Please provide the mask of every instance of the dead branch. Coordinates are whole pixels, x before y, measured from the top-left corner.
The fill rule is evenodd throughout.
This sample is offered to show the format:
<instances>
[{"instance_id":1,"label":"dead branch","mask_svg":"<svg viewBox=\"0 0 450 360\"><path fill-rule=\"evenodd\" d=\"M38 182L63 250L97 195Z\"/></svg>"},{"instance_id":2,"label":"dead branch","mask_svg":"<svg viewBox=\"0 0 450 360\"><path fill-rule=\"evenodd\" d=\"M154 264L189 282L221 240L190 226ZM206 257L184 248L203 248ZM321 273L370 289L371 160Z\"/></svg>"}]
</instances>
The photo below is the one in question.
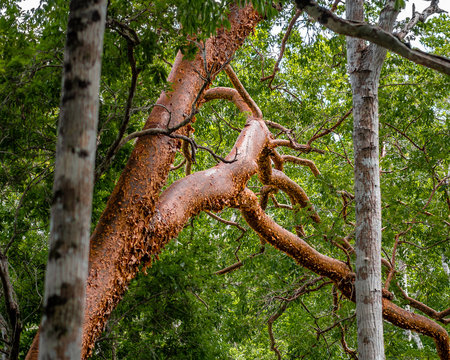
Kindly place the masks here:
<instances>
[{"instance_id":1,"label":"dead branch","mask_svg":"<svg viewBox=\"0 0 450 360\"><path fill-rule=\"evenodd\" d=\"M415 26L419 22L425 22L428 17L434 14L447 12L439 8L438 4L440 0L432 0L429 6L422 11L424 12L420 13L415 11L415 4L412 5L412 16L409 22L405 24L402 30L395 34L402 41L406 36Z\"/></svg>"}]
</instances>

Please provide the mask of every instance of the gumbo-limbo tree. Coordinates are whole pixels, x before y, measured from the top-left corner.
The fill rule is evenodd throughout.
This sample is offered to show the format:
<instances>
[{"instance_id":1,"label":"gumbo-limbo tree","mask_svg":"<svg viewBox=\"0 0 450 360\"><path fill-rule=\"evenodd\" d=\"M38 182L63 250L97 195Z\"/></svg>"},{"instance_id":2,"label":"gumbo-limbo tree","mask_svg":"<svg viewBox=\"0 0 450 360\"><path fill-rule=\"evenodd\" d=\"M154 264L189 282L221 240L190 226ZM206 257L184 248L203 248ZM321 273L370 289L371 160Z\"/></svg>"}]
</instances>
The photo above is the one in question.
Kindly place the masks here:
<instances>
[{"instance_id":1,"label":"gumbo-limbo tree","mask_svg":"<svg viewBox=\"0 0 450 360\"><path fill-rule=\"evenodd\" d=\"M342 20L348 4L337 2L315 2L234 4L215 2L108 2L102 69L92 228L82 350L82 358L260 359L283 358L356 358L355 282L358 224L355 215L366 204L356 192L358 157L353 147L351 119L361 117L355 87L364 87L363 102L373 97L380 130L374 140L379 147L380 227L381 298L386 358L449 358L449 232L449 59L449 18L436 1L398 21L394 20L404 5L401 1L364 3L355 21ZM26 13L13 1L2 4L1 33L1 220L1 274L3 294L2 352L13 358L37 359L40 316L47 251L48 225L64 43L68 9L61 1L43 2L38 9ZM416 40L429 52L414 49ZM346 41L345 35L364 39Z\"/></svg>"}]
</instances>

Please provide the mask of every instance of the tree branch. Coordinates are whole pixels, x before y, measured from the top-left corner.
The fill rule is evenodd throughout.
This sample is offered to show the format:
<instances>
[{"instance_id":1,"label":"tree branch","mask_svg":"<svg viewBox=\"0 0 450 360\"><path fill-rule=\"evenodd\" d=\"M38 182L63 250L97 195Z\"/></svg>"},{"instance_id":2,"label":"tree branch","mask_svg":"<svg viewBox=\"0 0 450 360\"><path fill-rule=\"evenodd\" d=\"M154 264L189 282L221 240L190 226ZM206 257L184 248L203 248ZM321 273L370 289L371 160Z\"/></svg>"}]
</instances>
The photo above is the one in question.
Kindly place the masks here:
<instances>
[{"instance_id":1,"label":"tree branch","mask_svg":"<svg viewBox=\"0 0 450 360\"><path fill-rule=\"evenodd\" d=\"M340 18L327 9L320 6L315 2L311 0L296 0L297 7L305 12L321 24L333 31L339 34L364 39L383 47L395 53L416 63L438 71L445 74L450 75L450 59L440 56L431 54L418 50L411 49L396 36L388 32L383 30L379 27L364 23L354 22Z\"/></svg>"}]
</instances>

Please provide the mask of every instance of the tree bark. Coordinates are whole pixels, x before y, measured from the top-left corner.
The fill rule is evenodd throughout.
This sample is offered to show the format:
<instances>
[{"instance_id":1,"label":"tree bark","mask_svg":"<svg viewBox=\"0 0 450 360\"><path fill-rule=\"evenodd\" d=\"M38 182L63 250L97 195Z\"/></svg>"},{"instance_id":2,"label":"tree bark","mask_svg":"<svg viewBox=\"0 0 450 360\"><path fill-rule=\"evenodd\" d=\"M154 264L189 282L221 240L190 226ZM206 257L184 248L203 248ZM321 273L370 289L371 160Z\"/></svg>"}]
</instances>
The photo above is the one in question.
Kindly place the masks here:
<instances>
[{"instance_id":1,"label":"tree bark","mask_svg":"<svg viewBox=\"0 0 450 360\"><path fill-rule=\"evenodd\" d=\"M91 237L89 259L89 274L86 292L86 304L83 333L82 358L87 358L94 347L95 341L102 331L111 312L121 299L129 282L137 273L142 264L150 264L152 256L160 252L162 245L155 244L147 249L145 245L148 224L154 215L155 206L161 189L165 183L180 141L162 135L140 137ZM173 127L180 123L191 113L192 105L203 86L206 69L212 74L228 61L261 19L260 15L250 6L239 8L233 5L230 10L230 30L219 29L216 36L206 41L204 52L200 52L193 61L185 60L182 54L178 54L168 80L172 85L172 90L168 93L162 93L157 103L165 107L155 106L146 123L144 129ZM29 351L26 359L35 359L38 352L36 340ZM187 131L183 127L180 132Z\"/></svg>"},{"instance_id":2,"label":"tree bark","mask_svg":"<svg viewBox=\"0 0 450 360\"><path fill-rule=\"evenodd\" d=\"M347 50L348 70L352 89L354 126L353 130L355 207L356 217L355 247L356 259L355 267L356 273L355 289L356 295L356 308L358 335L358 348L359 358L363 360L381 360L385 358L384 351L382 310L381 269L381 205L379 151L378 87L380 74L386 53L385 49L376 45L367 45L364 40L347 37ZM358 22L364 22L364 0L348 0L346 4L346 15L348 20ZM397 13L392 2L388 0L386 6L380 14L379 26L383 29L391 32Z\"/></svg>"},{"instance_id":3,"label":"tree bark","mask_svg":"<svg viewBox=\"0 0 450 360\"><path fill-rule=\"evenodd\" d=\"M64 60L63 84L57 144L50 231L50 244L45 285L44 312L41 325L40 350L39 359L79 359L81 354L81 341L88 262L88 255L97 129L101 60L106 13L106 1L79 1L71 0Z\"/></svg>"}]
</instances>

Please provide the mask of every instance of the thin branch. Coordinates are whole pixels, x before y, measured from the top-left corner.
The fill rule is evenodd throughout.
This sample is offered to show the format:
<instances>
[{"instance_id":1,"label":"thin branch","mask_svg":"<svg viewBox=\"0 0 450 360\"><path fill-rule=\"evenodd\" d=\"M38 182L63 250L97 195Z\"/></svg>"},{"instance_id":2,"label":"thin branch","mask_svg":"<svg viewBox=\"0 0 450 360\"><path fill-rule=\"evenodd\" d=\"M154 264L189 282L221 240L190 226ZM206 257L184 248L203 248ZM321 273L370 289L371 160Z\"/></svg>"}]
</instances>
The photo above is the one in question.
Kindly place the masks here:
<instances>
[{"instance_id":1,"label":"thin branch","mask_svg":"<svg viewBox=\"0 0 450 360\"><path fill-rule=\"evenodd\" d=\"M280 47L280 52L277 60L274 66L272 74L268 76L261 78L260 81L264 81L269 80L268 87L272 90L274 90L273 86L272 88L272 83L275 77L276 73L280 70L279 66L284 54L287 42L294 26L300 16L302 12L301 10L297 9L294 15L290 21L286 31L283 37Z\"/></svg>"},{"instance_id":2,"label":"thin branch","mask_svg":"<svg viewBox=\"0 0 450 360\"><path fill-rule=\"evenodd\" d=\"M353 110L353 108L352 108L344 114L331 128L327 129L324 130L319 133L316 133L307 143L307 145L311 145L312 142L330 133L336 129L339 125L341 125L344 120L349 117Z\"/></svg>"},{"instance_id":3,"label":"thin branch","mask_svg":"<svg viewBox=\"0 0 450 360\"><path fill-rule=\"evenodd\" d=\"M402 131L397 128L394 126L386 122L385 121L385 125L386 125L391 128L398 132L400 134L408 140L409 140L410 143L419 150L422 151L426 148L418 146L411 138Z\"/></svg>"},{"instance_id":4,"label":"thin branch","mask_svg":"<svg viewBox=\"0 0 450 360\"><path fill-rule=\"evenodd\" d=\"M206 215L207 214L214 219L227 225L233 226L239 229L240 231L244 232L248 231L246 229L236 222L224 219L213 213L209 211L205 211Z\"/></svg>"},{"instance_id":5,"label":"thin branch","mask_svg":"<svg viewBox=\"0 0 450 360\"><path fill-rule=\"evenodd\" d=\"M270 142L271 147L274 148L279 146L283 146L287 147L306 153L312 152L316 152L322 154L326 152L322 150L317 148L313 148L310 146L302 144L299 144L293 141L281 139L275 139Z\"/></svg>"},{"instance_id":6,"label":"thin branch","mask_svg":"<svg viewBox=\"0 0 450 360\"><path fill-rule=\"evenodd\" d=\"M320 176L320 172L313 161L289 155L283 155L282 157L283 161L293 162L294 163L300 165L309 167L315 176Z\"/></svg>"}]
</instances>

